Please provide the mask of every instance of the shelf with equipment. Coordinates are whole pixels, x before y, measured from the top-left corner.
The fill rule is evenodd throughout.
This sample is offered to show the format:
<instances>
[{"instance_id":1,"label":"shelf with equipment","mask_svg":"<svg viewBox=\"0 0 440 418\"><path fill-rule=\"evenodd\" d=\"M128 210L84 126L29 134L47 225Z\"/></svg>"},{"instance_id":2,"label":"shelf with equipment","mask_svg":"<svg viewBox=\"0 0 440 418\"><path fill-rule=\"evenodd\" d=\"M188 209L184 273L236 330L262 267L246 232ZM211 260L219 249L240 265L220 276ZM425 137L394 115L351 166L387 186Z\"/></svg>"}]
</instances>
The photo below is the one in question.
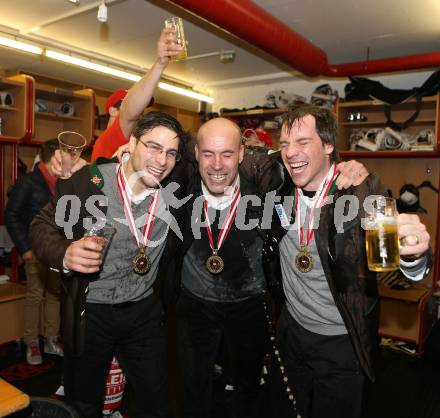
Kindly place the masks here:
<instances>
[{"instance_id":1,"label":"shelf with equipment","mask_svg":"<svg viewBox=\"0 0 440 418\"><path fill-rule=\"evenodd\" d=\"M90 89L69 90L35 82L35 78L22 74L14 76L0 79L0 97L2 101L0 107L0 117L2 121L3 135L0 135L0 170L2 177L0 188L0 203L1 209L0 224L3 224L3 213L7 199L7 191L17 180L19 163L30 172L37 154L42 143L57 136L60 132L68 130L78 132L85 136L90 145L94 135L95 93ZM14 250L12 257L12 264L10 274L13 280L18 281L18 261L17 254ZM13 103L4 105L2 92L9 92L13 98ZM43 102L45 109L41 112L37 112L36 99Z\"/></svg>"},{"instance_id":2,"label":"shelf with equipment","mask_svg":"<svg viewBox=\"0 0 440 418\"><path fill-rule=\"evenodd\" d=\"M53 112L38 112L37 117L45 119L55 120L72 121L81 121L84 119L83 118L72 116L61 115Z\"/></svg>"},{"instance_id":3,"label":"shelf with equipment","mask_svg":"<svg viewBox=\"0 0 440 418\"><path fill-rule=\"evenodd\" d=\"M92 142L94 129L94 117L95 95L93 90L89 89L82 89L73 91L35 82L33 78L28 76L32 83L31 93L28 98L28 109L30 124L30 132L26 137L10 150L6 150L8 157L13 161L20 159L30 171L39 148L44 142L50 139L56 138L59 133L66 130L78 132L85 136L89 144ZM46 111L38 112L37 109L36 100L42 100ZM62 114L61 108L64 104L68 104L67 109L71 114ZM16 169L13 169L13 181L15 181L17 174Z\"/></svg>"},{"instance_id":4,"label":"shelf with equipment","mask_svg":"<svg viewBox=\"0 0 440 418\"><path fill-rule=\"evenodd\" d=\"M34 86L32 77L25 75L17 75L13 76L0 78L0 173L1 177L0 186L0 224L3 224L3 211L7 197L8 188L12 185L16 178L17 168L17 159L13 157L17 152L18 144L28 140L32 134L31 100L33 93Z\"/></svg>"},{"instance_id":5,"label":"shelf with equipment","mask_svg":"<svg viewBox=\"0 0 440 418\"><path fill-rule=\"evenodd\" d=\"M30 115L30 98L33 93L33 79L25 75L19 75L10 77L0 78L0 142L10 143L23 141L30 136L32 130Z\"/></svg>"},{"instance_id":6,"label":"shelf with equipment","mask_svg":"<svg viewBox=\"0 0 440 418\"><path fill-rule=\"evenodd\" d=\"M34 131L32 139L29 143L40 143L52 138L56 138L58 133L64 131L72 131L80 133L85 136L89 144L94 140L94 127L95 95L92 89L85 89L72 91L43 84L36 83L35 92Z\"/></svg>"},{"instance_id":7,"label":"shelf with equipment","mask_svg":"<svg viewBox=\"0 0 440 418\"><path fill-rule=\"evenodd\" d=\"M241 111L231 112L222 112L219 114L223 117L242 117L257 116L255 115L262 116L271 116L282 115L287 109L287 107L280 108L262 108L245 110Z\"/></svg>"},{"instance_id":8,"label":"shelf with equipment","mask_svg":"<svg viewBox=\"0 0 440 418\"><path fill-rule=\"evenodd\" d=\"M372 128L385 129L387 122L384 110L384 104L375 100L368 101L338 102L337 111L339 129L339 147L341 158L345 160L356 159L363 163L369 171L379 174L385 189L390 191L393 197L399 197L402 186L410 184L417 186L427 182L438 190L440 181L440 155L438 123L439 119L439 95L422 98L419 116L402 133L416 136L421 130L431 130L432 151L398 150L350 150L350 137L354 129L366 130ZM429 188L419 188L420 205L427 213L417 212L421 220L426 226L431 238L430 243L435 255L433 268L427 277L405 289L394 289L385 284L379 279L379 292L381 304L380 335L415 344L419 355L423 350L423 344L435 320L435 306L432 292L436 289L440 268L439 256L440 250L440 225L439 219L440 202L438 193ZM412 99L404 103L392 106L392 120L397 123L404 123L416 110L416 101ZM351 115L366 119L358 122L350 121Z\"/></svg>"},{"instance_id":9,"label":"shelf with equipment","mask_svg":"<svg viewBox=\"0 0 440 418\"><path fill-rule=\"evenodd\" d=\"M439 158L440 156L440 151L366 151L341 151L340 156L345 160L360 158L372 159L375 158L412 158L410 159Z\"/></svg>"},{"instance_id":10,"label":"shelf with equipment","mask_svg":"<svg viewBox=\"0 0 440 418\"><path fill-rule=\"evenodd\" d=\"M34 80L32 77L22 74L10 76L11 77L0 78L1 103L0 108L0 171L1 175L0 188L0 224L3 225L4 221L4 210L7 200L7 193L9 189L16 181L18 170L18 153L19 145L29 141L32 135L33 123L33 114ZM11 255L11 271L8 270L4 271L5 267L0 265L0 272L10 274L14 281L18 279L18 257L16 251L13 251ZM10 303L2 303L3 308L10 307Z\"/></svg>"},{"instance_id":11,"label":"shelf with equipment","mask_svg":"<svg viewBox=\"0 0 440 418\"><path fill-rule=\"evenodd\" d=\"M18 165L19 159L30 171L40 145L49 139L57 137L58 133L64 130L79 132L85 136L90 144L93 137L94 125L94 115L95 95L93 90L85 89L72 91L43 84L36 83L34 77L22 74L14 76L1 80L0 87L6 90L5 85L14 95L14 106L18 110L4 109L0 108L0 117L2 117L2 111L14 115L14 121L15 131L10 131L8 121L5 122L6 135L0 138L4 145L2 149L3 162L3 194L2 209L6 200L6 191L16 180L18 173ZM48 112L36 112L35 99L43 100L47 107ZM67 103L71 106L71 114L61 115L61 106Z\"/></svg>"},{"instance_id":12,"label":"shelf with equipment","mask_svg":"<svg viewBox=\"0 0 440 418\"><path fill-rule=\"evenodd\" d=\"M386 122L385 121L379 122L376 120L368 120L364 121L360 120L362 121L351 121L341 122L342 127L343 126L361 126L366 125L364 126L373 125L382 125ZM434 119L430 117L425 117L423 118L416 118L418 119L413 122L414 125L423 124L431 124L435 123L435 119ZM397 120L397 122L403 122L403 120Z\"/></svg>"},{"instance_id":13,"label":"shelf with equipment","mask_svg":"<svg viewBox=\"0 0 440 418\"><path fill-rule=\"evenodd\" d=\"M368 136L368 131L372 129L383 129L387 127L386 104L377 100L371 100L367 101L357 101L347 102L339 101L337 108L339 132L339 150L344 151L362 152L371 150L372 148L364 147L357 145L355 147L353 138L359 139L363 134ZM437 148L439 109L439 95L421 98L419 113L412 122L401 132L394 131L396 139L401 134L423 138L424 135L430 135L431 144L427 143L419 142L411 144L411 152L436 152ZM392 121L396 124L404 127L409 118L414 115L417 107L417 103L416 99L410 99L403 103L391 106L390 116ZM402 151L410 151L409 149L402 149ZM400 151L385 151L388 152L402 152ZM392 137L394 133L390 131ZM386 152L381 150L376 152ZM413 156L417 157L415 153Z\"/></svg>"}]
</instances>

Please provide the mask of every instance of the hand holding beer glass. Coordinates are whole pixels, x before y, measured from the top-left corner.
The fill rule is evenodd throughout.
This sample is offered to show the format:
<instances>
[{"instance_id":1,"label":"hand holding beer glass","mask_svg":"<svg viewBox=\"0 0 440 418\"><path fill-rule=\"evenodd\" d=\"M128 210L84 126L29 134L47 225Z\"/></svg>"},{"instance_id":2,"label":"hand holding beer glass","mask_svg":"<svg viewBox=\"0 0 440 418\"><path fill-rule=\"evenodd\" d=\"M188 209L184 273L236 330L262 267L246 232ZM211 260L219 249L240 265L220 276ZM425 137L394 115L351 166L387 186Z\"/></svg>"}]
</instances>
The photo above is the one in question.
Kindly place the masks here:
<instances>
[{"instance_id":1,"label":"hand holding beer glass","mask_svg":"<svg viewBox=\"0 0 440 418\"><path fill-rule=\"evenodd\" d=\"M182 19L178 17L171 17L165 20L165 28L170 29L170 28L175 30L175 33L177 44L183 47L182 51L178 55L170 57L171 61L176 61L185 60L187 57L187 47Z\"/></svg>"},{"instance_id":2,"label":"hand holding beer glass","mask_svg":"<svg viewBox=\"0 0 440 418\"><path fill-rule=\"evenodd\" d=\"M397 219L398 213L396 207L396 201L392 198L380 196L372 202L372 210L368 213L365 225L366 235L366 248L368 264L368 268L373 271L380 272L392 271L398 269L400 265L399 240L397 226Z\"/></svg>"},{"instance_id":3,"label":"hand holding beer glass","mask_svg":"<svg viewBox=\"0 0 440 418\"><path fill-rule=\"evenodd\" d=\"M106 218L96 218L96 223L93 223L94 218L90 217L85 219L84 217L83 224L86 229L84 236L85 239L91 239L102 247L101 253L102 255L102 262L103 262L108 249L110 243L116 231L115 227L106 224Z\"/></svg>"},{"instance_id":4,"label":"hand holding beer glass","mask_svg":"<svg viewBox=\"0 0 440 418\"><path fill-rule=\"evenodd\" d=\"M59 147L61 158L61 169L62 173L60 178L67 179L71 177L72 173L72 168L79 159L83 150L87 143L86 138L82 135L76 132L70 131L64 131L58 134Z\"/></svg>"}]
</instances>

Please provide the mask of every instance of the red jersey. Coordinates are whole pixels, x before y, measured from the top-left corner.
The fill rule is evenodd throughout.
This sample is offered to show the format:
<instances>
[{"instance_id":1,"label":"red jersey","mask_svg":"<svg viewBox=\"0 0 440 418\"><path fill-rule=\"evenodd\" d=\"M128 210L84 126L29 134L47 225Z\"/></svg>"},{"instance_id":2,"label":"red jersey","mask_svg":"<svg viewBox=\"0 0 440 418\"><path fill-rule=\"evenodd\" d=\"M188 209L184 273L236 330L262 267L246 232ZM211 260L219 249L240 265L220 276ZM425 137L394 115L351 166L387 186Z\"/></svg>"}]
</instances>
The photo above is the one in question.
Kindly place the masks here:
<instances>
[{"instance_id":1,"label":"red jersey","mask_svg":"<svg viewBox=\"0 0 440 418\"><path fill-rule=\"evenodd\" d=\"M121 129L119 121L119 116L117 116L114 122L99 136L94 145L93 148L91 160L92 162L101 157L111 158L112 156L120 146L128 143L129 139L125 137Z\"/></svg>"}]
</instances>

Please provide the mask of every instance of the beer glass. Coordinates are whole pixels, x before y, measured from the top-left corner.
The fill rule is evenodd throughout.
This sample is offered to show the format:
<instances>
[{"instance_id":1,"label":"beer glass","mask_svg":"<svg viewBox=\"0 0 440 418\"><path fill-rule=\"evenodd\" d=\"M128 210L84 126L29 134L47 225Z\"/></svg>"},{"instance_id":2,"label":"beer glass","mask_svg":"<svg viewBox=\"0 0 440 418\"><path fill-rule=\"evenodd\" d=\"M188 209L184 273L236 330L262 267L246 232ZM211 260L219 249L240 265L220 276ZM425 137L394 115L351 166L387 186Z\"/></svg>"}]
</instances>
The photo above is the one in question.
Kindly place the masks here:
<instances>
[{"instance_id":1,"label":"beer glass","mask_svg":"<svg viewBox=\"0 0 440 418\"><path fill-rule=\"evenodd\" d=\"M70 178L72 174L71 171L72 168L79 159L81 155L82 151L87 143L86 138L82 135L76 132L70 131L64 131L58 134L59 147L61 156L61 169L62 173L60 178L65 179Z\"/></svg>"},{"instance_id":2,"label":"beer glass","mask_svg":"<svg viewBox=\"0 0 440 418\"><path fill-rule=\"evenodd\" d=\"M366 235L366 248L368 264L368 268L373 271L380 272L392 271L398 269L400 264L399 241L397 230L397 212L395 199L382 196L374 200L371 212L367 213L367 217L365 225Z\"/></svg>"},{"instance_id":3,"label":"beer glass","mask_svg":"<svg viewBox=\"0 0 440 418\"><path fill-rule=\"evenodd\" d=\"M83 219L83 224L86 230L84 234L84 238L89 238L102 245L102 255L104 260L110 243L116 231L114 227L106 223L106 218L98 218L88 217Z\"/></svg>"},{"instance_id":4,"label":"beer glass","mask_svg":"<svg viewBox=\"0 0 440 418\"><path fill-rule=\"evenodd\" d=\"M177 17L171 17L165 20L165 28L171 28L175 29L175 33L177 40L178 45L184 46L183 47L182 51L176 56L171 57L171 61L175 61L184 60L187 58L187 49L185 36L184 31L183 22L181 18Z\"/></svg>"}]
</instances>

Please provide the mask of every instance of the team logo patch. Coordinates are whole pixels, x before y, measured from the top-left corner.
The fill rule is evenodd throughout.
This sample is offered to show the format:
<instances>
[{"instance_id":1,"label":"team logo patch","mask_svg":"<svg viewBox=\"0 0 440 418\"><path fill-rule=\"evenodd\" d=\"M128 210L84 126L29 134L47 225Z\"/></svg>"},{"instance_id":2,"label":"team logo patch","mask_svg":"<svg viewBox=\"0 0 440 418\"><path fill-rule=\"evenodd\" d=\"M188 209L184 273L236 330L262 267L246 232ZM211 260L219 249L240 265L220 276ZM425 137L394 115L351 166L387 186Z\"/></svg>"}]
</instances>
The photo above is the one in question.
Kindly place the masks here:
<instances>
[{"instance_id":1,"label":"team logo patch","mask_svg":"<svg viewBox=\"0 0 440 418\"><path fill-rule=\"evenodd\" d=\"M101 179L96 175L91 178L91 182L98 186L101 182Z\"/></svg>"}]
</instances>

